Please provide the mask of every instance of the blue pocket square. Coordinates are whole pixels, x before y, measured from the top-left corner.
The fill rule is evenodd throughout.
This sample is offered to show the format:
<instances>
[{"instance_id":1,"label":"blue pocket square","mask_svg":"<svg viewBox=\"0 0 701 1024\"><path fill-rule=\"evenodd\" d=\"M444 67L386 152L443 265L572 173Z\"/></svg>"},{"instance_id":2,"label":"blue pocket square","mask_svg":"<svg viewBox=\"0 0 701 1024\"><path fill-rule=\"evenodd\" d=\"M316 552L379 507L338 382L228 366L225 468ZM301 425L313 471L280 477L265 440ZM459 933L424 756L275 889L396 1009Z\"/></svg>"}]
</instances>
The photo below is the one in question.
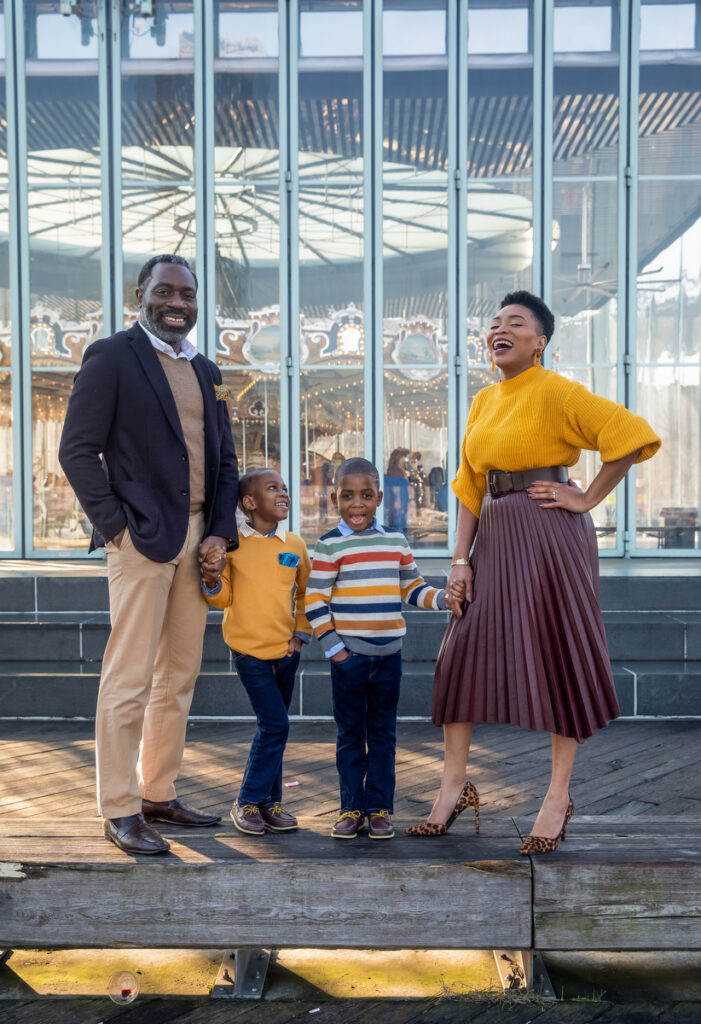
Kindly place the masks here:
<instances>
[{"instance_id":1,"label":"blue pocket square","mask_svg":"<svg viewBox=\"0 0 701 1024\"><path fill-rule=\"evenodd\" d=\"M298 565L300 560L299 555L289 552L283 552L278 554L279 563L284 566L295 567Z\"/></svg>"}]
</instances>

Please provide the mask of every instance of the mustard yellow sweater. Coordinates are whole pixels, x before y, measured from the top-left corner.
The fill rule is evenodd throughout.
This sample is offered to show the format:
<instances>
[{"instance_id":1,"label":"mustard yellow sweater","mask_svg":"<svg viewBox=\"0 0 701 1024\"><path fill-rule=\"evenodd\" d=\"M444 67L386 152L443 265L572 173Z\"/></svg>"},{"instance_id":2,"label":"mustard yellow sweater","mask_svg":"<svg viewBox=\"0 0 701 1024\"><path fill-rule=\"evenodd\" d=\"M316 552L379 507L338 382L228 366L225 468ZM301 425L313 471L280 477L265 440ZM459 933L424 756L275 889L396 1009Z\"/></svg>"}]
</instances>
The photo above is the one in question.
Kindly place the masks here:
<instances>
[{"instance_id":1,"label":"mustard yellow sweater","mask_svg":"<svg viewBox=\"0 0 701 1024\"><path fill-rule=\"evenodd\" d=\"M264 537L256 533L245 536L241 533L239 548L227 554L227 563L222 576L222 590L214 596L205 595L212 606L224 610L223 635L226 642L233 650L265 660L282 658L287 654L289 641L295 632L311 635L311 629L305 614L305 592L311 566L306 544L296 534L279 529L274 537ZM300 560L296 566L282 565L278 556L285 554L297 555Z\"/></svg>"},{"instance_id":2,"label":"mustard yellow sweater","mask_svg":"<svg viewBox=\"0 0 701 1024\"><path fill-rule=\"evenodd\" d=\"M577 461L582 449L599 450L603 462L615 461L641 448L636 462L647 460L660 448L661 441L646 421L620 405L592 393L582 385L540 367L533 367L511 379L490 385L476 394L471 406L463 441L461 463L452 487L459 500L478 517L486 488L486 475L491 469L512 472L557 465L573 466Z\"/></svg>"}]
</instances>

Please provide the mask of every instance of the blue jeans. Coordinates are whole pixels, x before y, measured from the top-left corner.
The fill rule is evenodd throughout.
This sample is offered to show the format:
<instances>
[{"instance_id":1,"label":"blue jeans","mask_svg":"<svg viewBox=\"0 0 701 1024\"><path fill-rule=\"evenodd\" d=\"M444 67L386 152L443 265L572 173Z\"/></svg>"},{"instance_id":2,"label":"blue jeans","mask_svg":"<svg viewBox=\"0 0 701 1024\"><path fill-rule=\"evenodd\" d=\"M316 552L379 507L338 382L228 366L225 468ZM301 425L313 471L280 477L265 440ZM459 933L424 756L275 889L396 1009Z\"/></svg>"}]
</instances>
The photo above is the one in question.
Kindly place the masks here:
<instances>
[{"instance_id":1,"label":"blue jeans","mask_svg":"<svg viewBox=\"0 0 701 1024\"><path fill-rule=\"evenodd\" d=\"M396 720L401 678L401 652L386 656L368 656L352 653L342 662L331 661L333 712L337 727L336 762L339 776L341 811L360 810L364 815L385 809L392 813L395 781Z\"/></svg>"},{"instance_id":2,"label":"blue jeans","mask_svg":"<svg viewBox=\"0 0 701 1024\"><path fill-rule=\"evenodd\" d=\"M267 806L281 801L282 791L282 767L285 748L289 732L288 712L293 692L296 672L300 658L299 653L279 659L265 660L234 652L235 663L240 680L245 688L257 720L258 728L250 750L238 799L240 805L248 804Z\"/></svg>"}]
</instances>

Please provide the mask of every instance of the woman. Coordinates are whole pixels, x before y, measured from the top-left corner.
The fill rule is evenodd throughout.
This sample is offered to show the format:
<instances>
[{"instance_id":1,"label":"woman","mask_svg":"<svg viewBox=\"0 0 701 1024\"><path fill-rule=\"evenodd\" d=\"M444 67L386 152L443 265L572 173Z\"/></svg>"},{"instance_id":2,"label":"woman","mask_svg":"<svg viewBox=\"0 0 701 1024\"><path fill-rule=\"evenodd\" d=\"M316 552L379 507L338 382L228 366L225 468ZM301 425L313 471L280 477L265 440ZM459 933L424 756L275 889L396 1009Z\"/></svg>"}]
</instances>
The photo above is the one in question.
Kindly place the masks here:
<instances>
[{"instance_id":1,"label":"woman","mask_svg":"<svg viewBox=\"0 0 701 1024\"><path fill-rule=\"evenodd\" d=\"M410 498L410 485L406 469L409 448L395 448L390 455L384 480L384 521L387 526L406 532L408 524L408 514Z\"/></svg>"},{"instance_id":2,"label":"woman","mask_svg":"<svg viewBox=\"0 0 701 1024\"><path fill-rule=\"evenodd\" d=\"M477 791L464 779L474 722L508 723L552 734L552 772L550 785L532 830L520 849L523 854L556 850L573 812L569 783L577 745L619 714L598 598L598 563L595 531L589 512L613 490L633 463L650 458L660 447L660 440L642 418L541 366L541 357L554 329L554 317L543 301L521 290L505 297L486 338L494 367L499 367L500 381L477 393L470 410L458 473L453 488L459 500L456 540L447 592L464 580L469 604L463 617L452 616L438 658L434 683L433 722L444 726L445 756L441 787L427 822L406 830L413 835L442 835L466 806L479 806ZM576 464L582 448L600 451L603 466L585 492L568 481L567 468ZM481 505L487 489L491 499Z\"/></svg>"}]
</instances>

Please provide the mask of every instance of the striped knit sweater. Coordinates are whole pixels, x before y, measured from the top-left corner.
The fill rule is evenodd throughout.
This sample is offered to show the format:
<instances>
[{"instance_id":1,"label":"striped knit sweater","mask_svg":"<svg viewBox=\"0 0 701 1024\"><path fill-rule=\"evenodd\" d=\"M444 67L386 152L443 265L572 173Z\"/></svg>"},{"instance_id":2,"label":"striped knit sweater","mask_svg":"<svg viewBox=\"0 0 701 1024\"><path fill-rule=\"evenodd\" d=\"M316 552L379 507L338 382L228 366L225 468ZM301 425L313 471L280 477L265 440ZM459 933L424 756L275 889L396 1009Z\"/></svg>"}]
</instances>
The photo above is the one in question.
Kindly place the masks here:
<instances>
[{"instance_id":1,"label":"striped knit sweater","mask_svg":"<svg viewBox=\"0 0 701 1024\"><path fill-rule=\"evenodd\" d=\"M306 591L306 615L325 653L341 643L354 653L386 656L399 650L407 628L401 612L402 600L414 607L428 609L446 609L445 591L431 587L421 578L404 533L385 527L383 531L373 527L346 536L337 528L324 535L317 543Z\"/></svg>"}]
</instances>

